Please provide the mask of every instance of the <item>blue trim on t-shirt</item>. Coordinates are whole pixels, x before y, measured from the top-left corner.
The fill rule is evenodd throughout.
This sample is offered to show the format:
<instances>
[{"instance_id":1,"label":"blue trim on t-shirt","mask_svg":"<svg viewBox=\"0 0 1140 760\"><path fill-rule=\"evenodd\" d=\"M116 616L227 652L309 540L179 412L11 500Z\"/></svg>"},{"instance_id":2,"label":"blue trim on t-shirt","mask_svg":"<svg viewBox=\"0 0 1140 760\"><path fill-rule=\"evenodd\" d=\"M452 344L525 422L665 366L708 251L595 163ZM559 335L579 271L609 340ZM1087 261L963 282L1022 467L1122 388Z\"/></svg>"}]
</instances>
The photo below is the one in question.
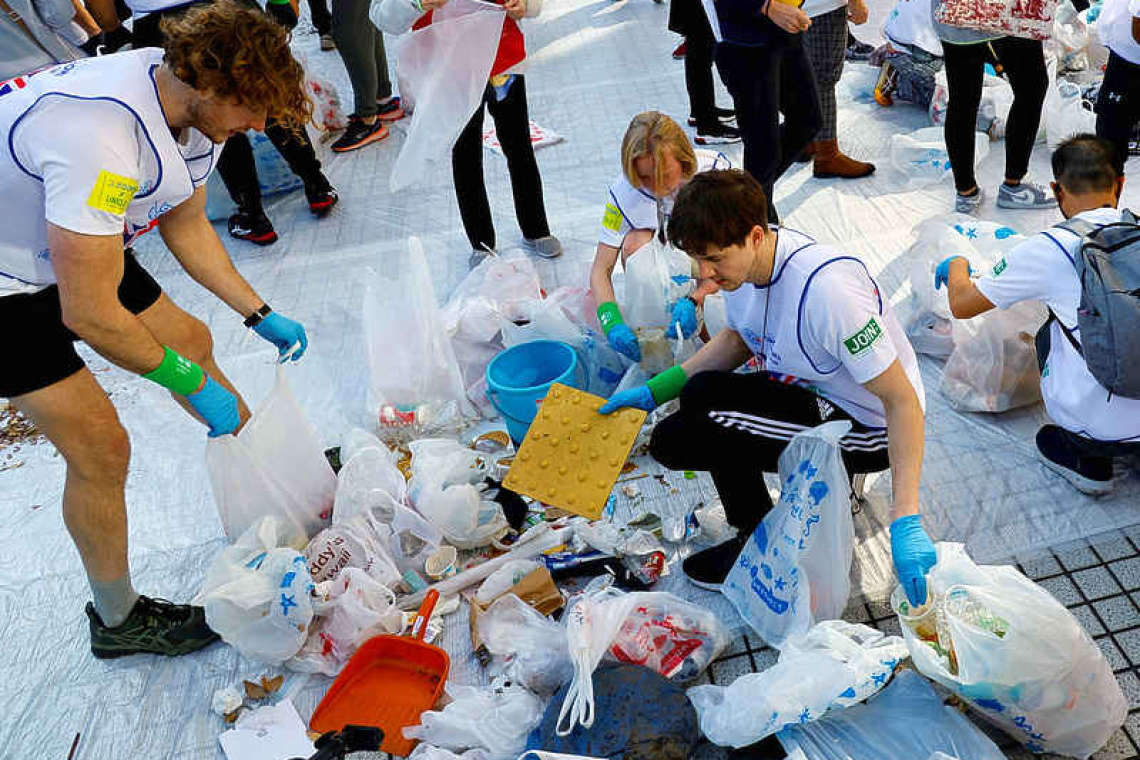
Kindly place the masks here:
<instances>
[{"instance_id":1,"label":"blue trim on t-shirt","mask_svg":"<svg viewBox=\"0 0 1140 760\"><path fill-rule=\"evenodd\" d=\"M809 275L805 283L801 296L797 314L797 341L801 352L816 371L822 374L832 374L838 371L844 365L840 361L835 368L827 370L820 369L806 350L802 335L803 314L808 291L812 280L819 272L827 266L838 261L849 260L854 261L861 265L875 289L878 300L878 316L883 316L883 302L881 290L867 268L865 263L856 257L848 255L844 255L830 259L819 266Z\"/></svg>"}]
</instances>

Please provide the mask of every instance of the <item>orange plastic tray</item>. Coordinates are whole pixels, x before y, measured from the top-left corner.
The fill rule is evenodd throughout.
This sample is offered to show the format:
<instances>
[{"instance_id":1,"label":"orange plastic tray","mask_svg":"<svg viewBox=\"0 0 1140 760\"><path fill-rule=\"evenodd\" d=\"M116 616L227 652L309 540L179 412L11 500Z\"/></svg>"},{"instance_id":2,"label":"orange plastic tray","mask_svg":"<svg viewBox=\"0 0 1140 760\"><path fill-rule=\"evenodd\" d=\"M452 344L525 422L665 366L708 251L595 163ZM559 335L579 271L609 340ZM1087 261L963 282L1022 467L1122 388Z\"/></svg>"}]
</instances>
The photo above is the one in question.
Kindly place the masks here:
<instances>
[{"instance_id":1,"label":"orange plastic tray","mask_svg":"<svg viewBox=\"0 0 1140 760\"><path fill-rule=\"evenodd\" d=\"M348 724L380 727L384 733L382 751L400 756L409 755L417 741L404 738L402 728L420 723L421 714L436 705L446 683L450 662L446 651L422 641L422 636L438 595L433 589L425 600L409 637L383 635L367 640L357 651L334 682L314 712L309 726L315 732L340 731Z\"/></svg>"}]
</instances>

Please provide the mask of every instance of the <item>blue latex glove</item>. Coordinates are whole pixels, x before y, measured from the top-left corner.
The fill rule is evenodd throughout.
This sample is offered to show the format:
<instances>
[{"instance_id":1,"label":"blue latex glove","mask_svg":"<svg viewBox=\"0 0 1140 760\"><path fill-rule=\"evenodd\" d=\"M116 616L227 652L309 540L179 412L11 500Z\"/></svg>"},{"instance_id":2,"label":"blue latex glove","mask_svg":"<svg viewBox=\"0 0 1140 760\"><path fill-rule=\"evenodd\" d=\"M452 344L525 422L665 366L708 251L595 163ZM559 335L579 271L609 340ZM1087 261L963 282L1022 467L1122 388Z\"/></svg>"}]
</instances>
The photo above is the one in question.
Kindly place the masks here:
<instances>
[{"instance_id":1,"label":"blue latex glove","mask_svg":"<svg viewBox=\"0 0 1140 760\"><path fill-rule=\"evenodd\" d=\"M284 362L289 358L289 351L295 344L299 344L297 350L292 353L291 357L293 361L299 360L307 349L308 341L304 328L300 323L283 316L275 312L271 312L252 328L257 334L278 348L279 352L279 361Z\"/></svg>"},{"instance_id":2,"label":"blue latex glove","mask_svg":"<svg viewBox=\"0 0 1140 760\"><path fill-rule=\"evenodd\" d=\"M232 434L237 428L240 422L237 399L231 392L207 375L204 386L196 392L185 396L192 407L209 427L208 436L212 438L227 434Z\"/></svg>"},{"instance_id":3,"label":"blue latex glove","mask_svg":"<svg viewBox=\"0 0 1140 760\"><path fill-rule=\"evenodd\" d=\"M650 412L658 406L651 392L647 385L641 385L634 388L618 392L607 401L598 411L602 414L610 414L623 408L635 408Z\"/></svg>"},{"instance_id":4,"label":"blue latex glove","mask_svg":"<svg viewBox=\"0 0 1140 760\"><path fill-rule=\"evenodd\" d=\"M615 350L635 362L640 362L642 357L638 340L632 329L622 323L614 326L607 335L607 341Z\"/></svg>"},{"instance_id":5,"label":"blue latex glove","mask_svg":"<svg viewBox=\"0 0 1140 760\"><path fill-rule=\"evenodd\" d=\"M674 304L671 310L672 318L666 337L675 339L677 326L679 324L684 338L690 338L697 330L697 311L695 303L688 298L682 298Z\"/></svg>"},{"instance_id":6,"label":"blue latex glove","mask_svg":"<svg viewBox=\"0 0 1140 760\"><path fill-rule=\"evenodd\" d=\"M936 267L935 274L935 285L936 291L944 285L948 286L949 266L953 260L961 258L965 260L962 256L955 255L946 258ZM973 275L974 272L967 261L969 275Z\"/></svg>"},{"instance_id":7,"label":"blue latex glove","mask_svg":"<svg viewBox=\"0 0 1140 760\"><path fill-rule=\"evenodd\" d=\"M927 593L926 574L938 562L935 547L922 527L920 516L916 514L898 518L890 526L892 556L897 576L911 606L920 606L926 603Z\"/></svg>"}]
</instances>

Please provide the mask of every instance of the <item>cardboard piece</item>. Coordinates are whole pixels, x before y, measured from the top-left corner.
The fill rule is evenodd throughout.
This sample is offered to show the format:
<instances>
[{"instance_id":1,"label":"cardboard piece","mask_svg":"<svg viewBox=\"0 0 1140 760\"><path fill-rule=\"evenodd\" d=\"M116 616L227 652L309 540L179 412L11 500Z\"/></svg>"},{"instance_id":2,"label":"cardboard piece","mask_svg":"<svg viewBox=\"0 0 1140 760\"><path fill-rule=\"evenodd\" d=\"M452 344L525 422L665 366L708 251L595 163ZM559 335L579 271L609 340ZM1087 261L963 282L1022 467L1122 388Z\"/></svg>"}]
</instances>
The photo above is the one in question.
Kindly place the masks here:
<instances>
[{"instance_id":1,"label":"cardboard piece","mask_svg":"<svg viewBox=\"0 0 1140 760\"><path fill-rule=\"evenodd\" d=\"M609 415L601 415L597 411L607 400L555 382L543 401L502 485L509 489L593 520L600 517L608 497L628 457L647 414L641 410L626 408Z\"/></svg>"}]
</instances>

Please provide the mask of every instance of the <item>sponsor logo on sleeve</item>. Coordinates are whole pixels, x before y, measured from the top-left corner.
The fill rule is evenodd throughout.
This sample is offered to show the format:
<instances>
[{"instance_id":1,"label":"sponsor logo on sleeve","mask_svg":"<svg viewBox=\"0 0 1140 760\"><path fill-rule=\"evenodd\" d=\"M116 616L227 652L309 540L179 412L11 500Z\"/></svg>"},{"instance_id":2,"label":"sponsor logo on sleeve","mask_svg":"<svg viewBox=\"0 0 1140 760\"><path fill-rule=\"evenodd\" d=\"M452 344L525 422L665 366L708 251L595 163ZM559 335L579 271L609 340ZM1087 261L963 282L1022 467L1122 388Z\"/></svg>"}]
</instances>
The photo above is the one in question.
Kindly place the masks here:
<instances>
[{"instance_id":1,"label":"sponsor logo on sleeve","mask_svg":"<svg viewBox=\"0 0 1140 760\"><path fill-rule=\"evenodd\" d=\"M92 208L114 214L120 215L124 214L139 188L139 184L134 180L102 169L98 176L87 201L87 205Z\"/></svg>"},{"instance_id":2,"label":"sponsor logo on sleeve","mask_svg":"<svg viewBox=\"0 0 1140 760\"><path fill-rule=\"evenodd\" d=\"M607 203L606 205L602 224L604 228L613 231L619 231L622 225L622 216L618 208L613 203Z\"/></svg>"},{"instance_id":3,"label":"sponsor logo on sleeve","mask_svg":"<svg viewBox=\"0 0 1140 760\"><path fill-rule=\"evenodd\" d=\"M853 335L844 340L845 347L852 356L859 357L870 351L875 342L882 336L882 330L875 318L871 318L866 325Z\"/></svg>"},{"instance_id":4,"label":"sponsor logo on sleeve","mask_svg":"<svg viewBox=\"0 0 1140 760\"><path fill-rule=\"evenodd\" d=\"M992 270L992 276L996 277L1000 275L1005 271L1007 267L1007 263L1005 258L1003 256L994 266Z\"/></svg>"}]
</instances>

